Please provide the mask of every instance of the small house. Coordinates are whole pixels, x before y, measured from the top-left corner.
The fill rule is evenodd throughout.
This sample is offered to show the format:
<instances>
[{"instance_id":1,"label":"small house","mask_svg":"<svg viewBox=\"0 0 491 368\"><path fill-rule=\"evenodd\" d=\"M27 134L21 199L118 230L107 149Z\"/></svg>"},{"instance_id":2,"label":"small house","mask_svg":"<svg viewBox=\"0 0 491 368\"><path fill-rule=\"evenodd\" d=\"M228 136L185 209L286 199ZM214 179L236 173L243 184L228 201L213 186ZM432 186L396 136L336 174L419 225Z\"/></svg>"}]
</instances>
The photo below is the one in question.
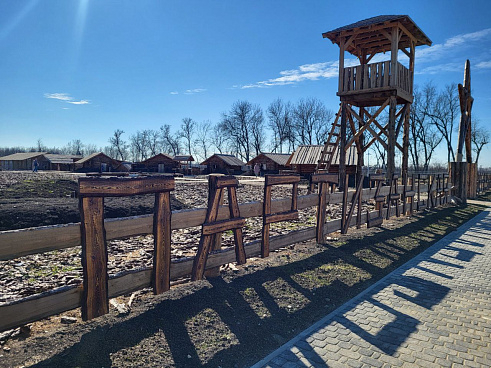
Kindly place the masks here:
<instances>
[{"instance_id":1,"label":"small house","mask_svg":"<svg viewBox=\"0 0 491 368\"><path fill-rule=\"evenodd\" d=\"M308 175L314 173L318 162L321 157L321 153L323 149L323 145L300 145L291 155L288 160L287 163L291 170L303 175ZM346 153L346 174L352 174L356 173L357 161L357 152L355 146L351 146ZM339 149L337 149L334 158L328 172L335 173L339 173Z\"/></svg>"},{"instance_id":2,"label":"small house","mask_svg":"<svg viewBox=\"0 0 491 368\"><path fill-rule=\"evenodd\" d=\"M226 154L215 154L210 157L201 163L201 165L207 165L206 173L210 174L213 173L219 173L233 175L238 175L242 174L245 163L239 159L232 155Z\"/></svg>"},{"instance_id":3,"label":"small house","mask_svg":"<svg viewBox=\"0 0 491 368\"><path fill-rule=\"evenodd\" d=\"M257 156L249 161L247 164L253 168L257 163L260 167L263 174L277 174L281 171L288 169L286 165L289 158L291 154L273 153L262 153Z\"/></svg>"},{"instance_id":4,"label":"small house","mask_svg":"<svg viewBox=\"0 0 491 368\"><path fill-rule=\"evenodd\" d=\"M46 160L46 170L67 171L75 171L75 162L83 158L81 155L75 155L53 154L45 154L43 155ZM41 167L45 165L43 161Z\"/></svg>"},{"instance_id":5,"label":"small house","mask_svg":"<svg viewBox=\"0 0 491 368\"><path fill-rule=\"evenodd\" d=\"M180 172L186 175L199 174L199 165L194 165L191 163L195 161L195 160L192 155L178 155L173 158L177 163L179 172Z\"/></svg>"},{"instance_id":6,"label":"small house","mask_svg":"<svg viewBox=\"0 0 491 368\"><path fill-rule=\"evenodd\" d=\"M94 153L75 162L76 171L81 172L125 172L129 169L119 161L112 158L101 152L97 153Z\"/></svg>"},{"instance_id":7,"label":"small house","mask_svg":"<svg viewBox=\"0 0 491 368\"><path fill-rule=\"evenodd\" d=\"M27 152L23 153L17 153L1 157L0 158L0 166L2 170L32 170L33 166L34 160L37 160L39 166L37 167L41 170L45 170L48 165L46 158L43 156L46 152Z\"/></svg>"},{"instance_id":8,"label":"small house","mask_svg":"<svg viewBox=\"0 0 491 368\"><path fill-rule=\"evenodd\" d=\"M138 163L133 164L132 169L135 171L144 172L169 173L174 172L178 165L178 164L172 157L164 153L160 153L156 155Z\"/></svg>"}]
</instances>

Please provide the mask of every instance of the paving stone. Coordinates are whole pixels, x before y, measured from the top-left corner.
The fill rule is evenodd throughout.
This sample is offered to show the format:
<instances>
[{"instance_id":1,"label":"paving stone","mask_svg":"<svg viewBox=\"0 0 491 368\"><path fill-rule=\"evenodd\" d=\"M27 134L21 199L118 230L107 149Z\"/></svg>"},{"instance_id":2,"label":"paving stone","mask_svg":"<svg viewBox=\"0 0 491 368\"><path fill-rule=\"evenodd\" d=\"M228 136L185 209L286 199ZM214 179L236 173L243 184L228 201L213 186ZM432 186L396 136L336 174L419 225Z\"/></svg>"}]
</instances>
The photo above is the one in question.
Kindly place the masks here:
<instances>
[{"instance_id":1,"label":"paving stone","mask_svg":"<svg viewBox=\"0 0 491 368\"><path fill-rule=\"evenodd\" d=\"M491 210L488 209L457 231L444 238L373 286L330 314L309 333L302 333L296 342L272 354L273 358L259 363L254 368L269 366L273 368L300 367L393 367L403 366L424 368L461 366L478 367L491 367L491 320L486 320L481 317L489 314L491 309L491 237Z\"/></svg>"}]
</instances>

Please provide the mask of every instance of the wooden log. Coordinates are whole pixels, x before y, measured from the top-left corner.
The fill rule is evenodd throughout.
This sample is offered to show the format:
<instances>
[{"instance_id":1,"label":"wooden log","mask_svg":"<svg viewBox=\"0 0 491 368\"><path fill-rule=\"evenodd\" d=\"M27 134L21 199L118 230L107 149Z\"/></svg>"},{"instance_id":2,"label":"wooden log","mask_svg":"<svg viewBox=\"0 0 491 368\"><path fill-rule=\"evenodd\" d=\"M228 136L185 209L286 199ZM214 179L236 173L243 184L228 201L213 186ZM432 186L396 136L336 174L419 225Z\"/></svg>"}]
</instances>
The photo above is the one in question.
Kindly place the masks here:
<instances>
[{"instance_id":1,"label":"wooden log","mask_svg":"<svg viewBox=\"0 0 491 368\"><path fill-rule=\"evenodd\" d=\"M170 201L170 193L168 192L156 193L155 199L154 220L154 247L153 270L153 289L155 294L160 294L170 289L170 276L171 254L171 217L172 215Z\"/></svg>"},{"instance_id":2,"label":"wooden log","mask_svg":"<svg viewBox=\"0 0 491 368\"><path fill-rule=\"evenodd\" d=\"M301 180L299 175L266 175L265 180L265 186L277 185L282 184L292 184L297 183Z\"/></svg>"},{"instance_id":3,"label":"wooden log","mask_svg":"<svg viewBox=\"0 0 491 368\"><path fill-rule=\"evenodd\" d=\"M268 224L285 221L297 220L298 218L298 211L286 211L288 212L277 213L266 215L265 220L266 224Z\"/></svg>"},{"instance_id":4,"label":"wooden log","mask_svg":"<svg viewBox=\"0 0 491 368\"><path fill-rule=\"evenodd\" d=\"M215 186L217 189L229 187L238 187L238 181L236 177L232 176L210 176L211 180L216 180L216 182ZM215 179L212 178L217 178Z\"/></svg>"},{"instance_id":5,"label":"wooden log","mask_svg":"<svg viewBox=\"0 0 491 368\"><path fill-rule=\"evenodd\" d=\"M238 228L245 226L245 218L235 218L233 219L229 219L218 221L208 224L203 224L202 235L211 235Z\"/></svg>"},{"instance_id":6,"label":"wooden log","mask_svg":"<svg viewBox=\"0 0 491 368\"><path fill-rule=\"evenodd\" d=\"M88 320L102 315L108 313L109 309L108 290L107 283L108 279L107 268L107 250L104 227L103 216L104 206L102 197L88 197L80 199L81 224L82 244L83 287L84 291L82 301L82 319Z\"/></svg>"},{"instance_id":7,"label":"wooden log","mask_svg":"<svg viewBox=\"0 0 491 368\"><path fill-rule=\"evenodd\" d=\"M165 176L157 176L159 177L127 178L89 178L79 178L79 194L86 197L91 196L99 197L108 196L112 196L114 197L153 193L173 190L175 186L173 177Z\"/></svg>"}]
</instances>

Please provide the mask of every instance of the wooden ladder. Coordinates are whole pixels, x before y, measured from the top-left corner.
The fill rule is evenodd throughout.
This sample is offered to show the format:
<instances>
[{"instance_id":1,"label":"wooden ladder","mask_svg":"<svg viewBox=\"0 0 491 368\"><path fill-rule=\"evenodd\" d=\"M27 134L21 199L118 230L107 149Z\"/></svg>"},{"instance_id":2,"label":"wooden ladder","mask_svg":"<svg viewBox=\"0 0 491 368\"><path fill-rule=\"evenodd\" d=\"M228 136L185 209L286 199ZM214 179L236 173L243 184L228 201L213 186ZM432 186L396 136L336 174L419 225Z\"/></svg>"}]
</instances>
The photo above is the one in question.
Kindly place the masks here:
<instances>
[{"instance_id":1,"label":"wooden ladder","mask_svg":"<svg viewBox=\"0 0 491 368\"><path fill-rule=\"evenodd\" d=\"M246 256L243 244L243 239L242 228L245 224L245 219L240 216L240 212L237 200L236 189L238 185L238 180L233 176L209 176L210 189L207 214L204 222L202 226L202 233L199 244L197 254L194 259L191 280L194 281L203 279L207 258L217 234L221 233L228 230L232 230L234 234L236 261L239 265L246 263ZM221 220L217 220L220 204L224 189L228 189L228 204L230 215L230 219Z\"/></svg>"},{"instance_id":2,"label":"wooden ladder","mask_svg":"<svg viewBox=\"0 0 491 368\"><path fill-rule=\"evenodd\" d=\"M338 123L341 113L341 109L340 109L333 123L327 139L321 152L321 156L316 166L315 172L328 172L334 158L339 145L340 139L340 129L341 125Z\"/></svg>"}]
</instances>

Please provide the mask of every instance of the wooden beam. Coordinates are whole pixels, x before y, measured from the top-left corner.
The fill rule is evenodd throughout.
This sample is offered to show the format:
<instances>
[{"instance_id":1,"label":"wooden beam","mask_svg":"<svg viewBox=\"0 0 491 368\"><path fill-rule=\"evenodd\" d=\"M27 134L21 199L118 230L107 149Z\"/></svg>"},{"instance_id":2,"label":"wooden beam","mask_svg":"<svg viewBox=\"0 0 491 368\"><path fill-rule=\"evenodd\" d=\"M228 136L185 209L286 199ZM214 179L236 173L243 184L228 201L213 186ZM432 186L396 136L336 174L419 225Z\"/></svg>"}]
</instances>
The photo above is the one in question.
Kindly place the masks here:
<instances>
[{"instance_id":1,"label":"wooden beam","mask_svg":"<svg viewBox=\"0 0 491 368\"><path fill-rule=\"evenodd\" d=\"M174 190L174 178L167 176L158 176L160 177L126 178L99 178L85 177L79 178L79 195L87 197L92 196L97 197L110 196L114 197L127 196L160 192Z\"/></svg>"}]
</instances>

